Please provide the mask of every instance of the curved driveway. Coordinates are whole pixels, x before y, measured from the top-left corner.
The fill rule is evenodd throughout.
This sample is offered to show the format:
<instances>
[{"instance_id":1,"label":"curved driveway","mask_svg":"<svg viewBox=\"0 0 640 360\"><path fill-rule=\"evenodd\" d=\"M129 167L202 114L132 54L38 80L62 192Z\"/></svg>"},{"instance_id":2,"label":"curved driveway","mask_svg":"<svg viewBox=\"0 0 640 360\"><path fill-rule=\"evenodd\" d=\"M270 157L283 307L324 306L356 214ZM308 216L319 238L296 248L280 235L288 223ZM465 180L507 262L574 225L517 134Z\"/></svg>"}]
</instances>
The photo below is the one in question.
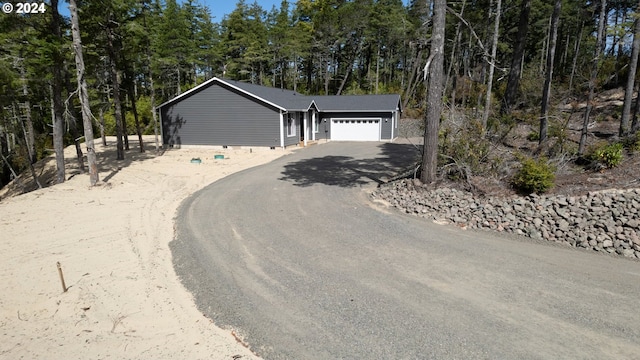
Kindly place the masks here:
<instances>
[{"instance_id":1,"label":"curved driveway","mask_svg":"<svg viewBox=\"0 0 640 360\"><path fill-rule=\"evenodd\" d=\"M366 189L408 164L415 154L409 145L369 143L331 143L306 148L265 165L234 174L207 187L184 202L178 214L175 240L171 243L176 271L193 295L200 310L220 326L234 329L257 354L269 359L640 359L640 263L483 232L464 231L373 206L366 196Z\"/></svg>"}]
</instances>

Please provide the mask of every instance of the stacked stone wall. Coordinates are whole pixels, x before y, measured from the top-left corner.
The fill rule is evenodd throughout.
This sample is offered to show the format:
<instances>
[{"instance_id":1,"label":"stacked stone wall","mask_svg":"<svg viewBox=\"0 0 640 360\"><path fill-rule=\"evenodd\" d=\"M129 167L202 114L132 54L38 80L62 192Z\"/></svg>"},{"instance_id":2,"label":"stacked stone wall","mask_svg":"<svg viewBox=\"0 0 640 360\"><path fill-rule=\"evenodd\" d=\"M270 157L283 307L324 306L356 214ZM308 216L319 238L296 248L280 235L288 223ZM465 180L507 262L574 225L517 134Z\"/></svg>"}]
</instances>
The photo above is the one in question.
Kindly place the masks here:
<instances>
[{"instance_id":1,"label":"stacked stone wall","mask_svg":"<svg viewBox=\"0 0 640 360\"><path fill-rule=\"evenodd\" d=\"M456 224L464 228L475 229L486 229L528 236L532 238L563 243L574 247L616 254L629 258L640 259L640 189L599 191L576 197L538 195L514 196L503 198L483 197L475 196L471 193L454 189L444 188L429 190L409 180L400 180L381 186L371 196L375 199L381 199L404 212Z\"/></svg>"}]
</instances>

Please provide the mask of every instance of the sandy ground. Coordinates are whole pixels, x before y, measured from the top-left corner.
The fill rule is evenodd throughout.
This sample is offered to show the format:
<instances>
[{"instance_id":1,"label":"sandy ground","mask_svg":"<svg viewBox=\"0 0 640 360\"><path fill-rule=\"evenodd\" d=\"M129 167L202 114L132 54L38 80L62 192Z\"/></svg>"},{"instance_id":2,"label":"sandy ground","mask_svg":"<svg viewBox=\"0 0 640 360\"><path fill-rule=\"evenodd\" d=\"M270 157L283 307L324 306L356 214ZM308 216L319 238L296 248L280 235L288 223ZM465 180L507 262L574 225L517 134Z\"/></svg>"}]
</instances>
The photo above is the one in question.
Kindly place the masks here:
<instances>
[{"instance_id":1,"label":"sandy ground","mask_svg":"<svg viewBox=\"0 0 640 360\"><path fill-rule=\"evenodd\" d=\"M142 154L137 151L137 143L133 138L125 161L115 162L114 139L110 139L107 148L97 145L101 183L90 188L88 175L76 174L74 149L67 149L68 182L14 197L7 197L7 190L0 192L0 279L3 290L0 294L0 359L256 359L254 355L237 340L243 337L231 329L220 329L197 310L190 294L185 290L174 272L169 244L173 237L173 218L181 201L201 188L231 173L267 162L288 153L282 150L250 149L190 149L170 150L157 156L151 143L146 146L151 150ZM69 291L63 291L57 267L59 261ZM45 173L54 165L52 160L38 171ZM225 154L225 160L214 160L214 154ZM202 164L191 163L192 158L201 158Z\"/></svg>"}]
</instances>

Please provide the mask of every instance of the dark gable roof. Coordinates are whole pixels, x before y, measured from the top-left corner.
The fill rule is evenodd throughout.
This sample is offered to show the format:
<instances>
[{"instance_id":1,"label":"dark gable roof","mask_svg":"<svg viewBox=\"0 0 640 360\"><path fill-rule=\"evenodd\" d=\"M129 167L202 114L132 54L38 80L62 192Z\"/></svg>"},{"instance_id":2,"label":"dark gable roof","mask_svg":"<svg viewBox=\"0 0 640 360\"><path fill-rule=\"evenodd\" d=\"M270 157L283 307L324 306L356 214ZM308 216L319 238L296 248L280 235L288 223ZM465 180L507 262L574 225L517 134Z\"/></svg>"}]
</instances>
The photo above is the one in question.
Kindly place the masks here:
<instances>
[{"instance_id":1,"label":"dark gable roof","mask_svg":"<svg viewBox=\"0 0 640 360\"><path fill-rule=\"evenodd\" d=\"M400 110L400 96L396 94L392 94L388 95L348 95L326 96L314 96L313 98L316 105L320 111L338 111L351 112L382 111L389 111Z\"/></svg>"},{"instance_id":2,"label":"dark gable roof","mask_svg":"<svg viewBox=\"0 0 640 360\"><path fill-rule=\"evenodd\" d=\"M294 91L269 87L215 77L158 106L160 108L166 105L188 96L192 93L216 83L224 87L231 87L252 97L260 101L285 111L308 111L314 102L319 111L334 111L353 112L357 111L361 112L370 111L392 111L400 109L400 99L399 95L351 95L329 96L306 96Z\"/></svg>"},{"instance_id":3,"label":"dark gable roof","mask_svg":"<svg viewBox=\"0 0 640 360\"><path fill-rule=\"evenodd\" d=\"M283 89L269 87L225 79L220 79L221 82L226 83L247 93L252 94L261 99L266 100L271 103L278 105L283 108L290 111L304 111L308 110L313 98L301 94L294 91Z\"/></svg>"}]
</instances>

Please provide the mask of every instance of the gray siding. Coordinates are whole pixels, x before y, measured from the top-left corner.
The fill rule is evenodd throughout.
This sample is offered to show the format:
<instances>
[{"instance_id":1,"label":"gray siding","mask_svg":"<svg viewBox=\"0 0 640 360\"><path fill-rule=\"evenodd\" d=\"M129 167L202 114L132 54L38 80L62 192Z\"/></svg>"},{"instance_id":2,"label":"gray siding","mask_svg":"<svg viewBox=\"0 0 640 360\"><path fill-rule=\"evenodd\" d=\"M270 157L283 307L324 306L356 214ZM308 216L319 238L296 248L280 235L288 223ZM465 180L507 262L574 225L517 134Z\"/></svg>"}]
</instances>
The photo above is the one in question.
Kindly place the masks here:
<instances>
[{"instance_id":1,"label":"gray siding","mask_svg":"<svg viewBox=\"0 0 640 360\"><path fill-rule=\"evenodd\" d=\"M325 138L330 138L330 130L331 118L350 118L354 119L371 118L382 118L381 136L381 140L390 140L396 137L392 128L392 112L324 112L326 113L320 113L320 119L328 119L326 123L322 120L320 127L320 132L315 136L321 139ZM324 129L326 127L326 137Z\"/></svg>"},{"instance_id":2,"label":"gray siding","mask_svg":"<svg viewBox=\"0 0 640 360\"><path fill-rule=\"evenodd\" d=\"M303 123L302 120L302 115L297 112L290 113L296 117L294 117L295 123L295 127L294 136L288 136L288 114L284 114L283 119L284 145L287 146L295 145L299 144L301 131Z\"/></svg>"},{"instance_id":3,"label":"gray siding","mask_svg":"<svg viewBox=\"0 0 640 360\"><path fill-rule=\"evenodd\" d=\"M320 113L318 115L319 122L318 127L318 131L315 135L317 140L324 139L330 139L330 125L331 121L330 118L330 114Z\"/></svg>"},{"instance_id":4,"label":"gray siding","mask_svg":"<svg viewBox=\"0 0 640 360\"><path fill-rule=\"evenodd\" d=\"M391 114L386 114L382 119L381 136L381 140L389 140L393 139L393 123Z\"/></svg>"},{"instance_id":5,"label":"gray siding","mask_svg":"<svg viewBox=\"0 0 640 360\"><path fill-rule=\"evenodd\" d=\"M280 117L279 110L250 98L243 94L223 87L215 83L183 98L176 102L165 105L161 110L163 137L164 146L197 145L261 146L280 147Z\"/></svg>"}]
</instances>

